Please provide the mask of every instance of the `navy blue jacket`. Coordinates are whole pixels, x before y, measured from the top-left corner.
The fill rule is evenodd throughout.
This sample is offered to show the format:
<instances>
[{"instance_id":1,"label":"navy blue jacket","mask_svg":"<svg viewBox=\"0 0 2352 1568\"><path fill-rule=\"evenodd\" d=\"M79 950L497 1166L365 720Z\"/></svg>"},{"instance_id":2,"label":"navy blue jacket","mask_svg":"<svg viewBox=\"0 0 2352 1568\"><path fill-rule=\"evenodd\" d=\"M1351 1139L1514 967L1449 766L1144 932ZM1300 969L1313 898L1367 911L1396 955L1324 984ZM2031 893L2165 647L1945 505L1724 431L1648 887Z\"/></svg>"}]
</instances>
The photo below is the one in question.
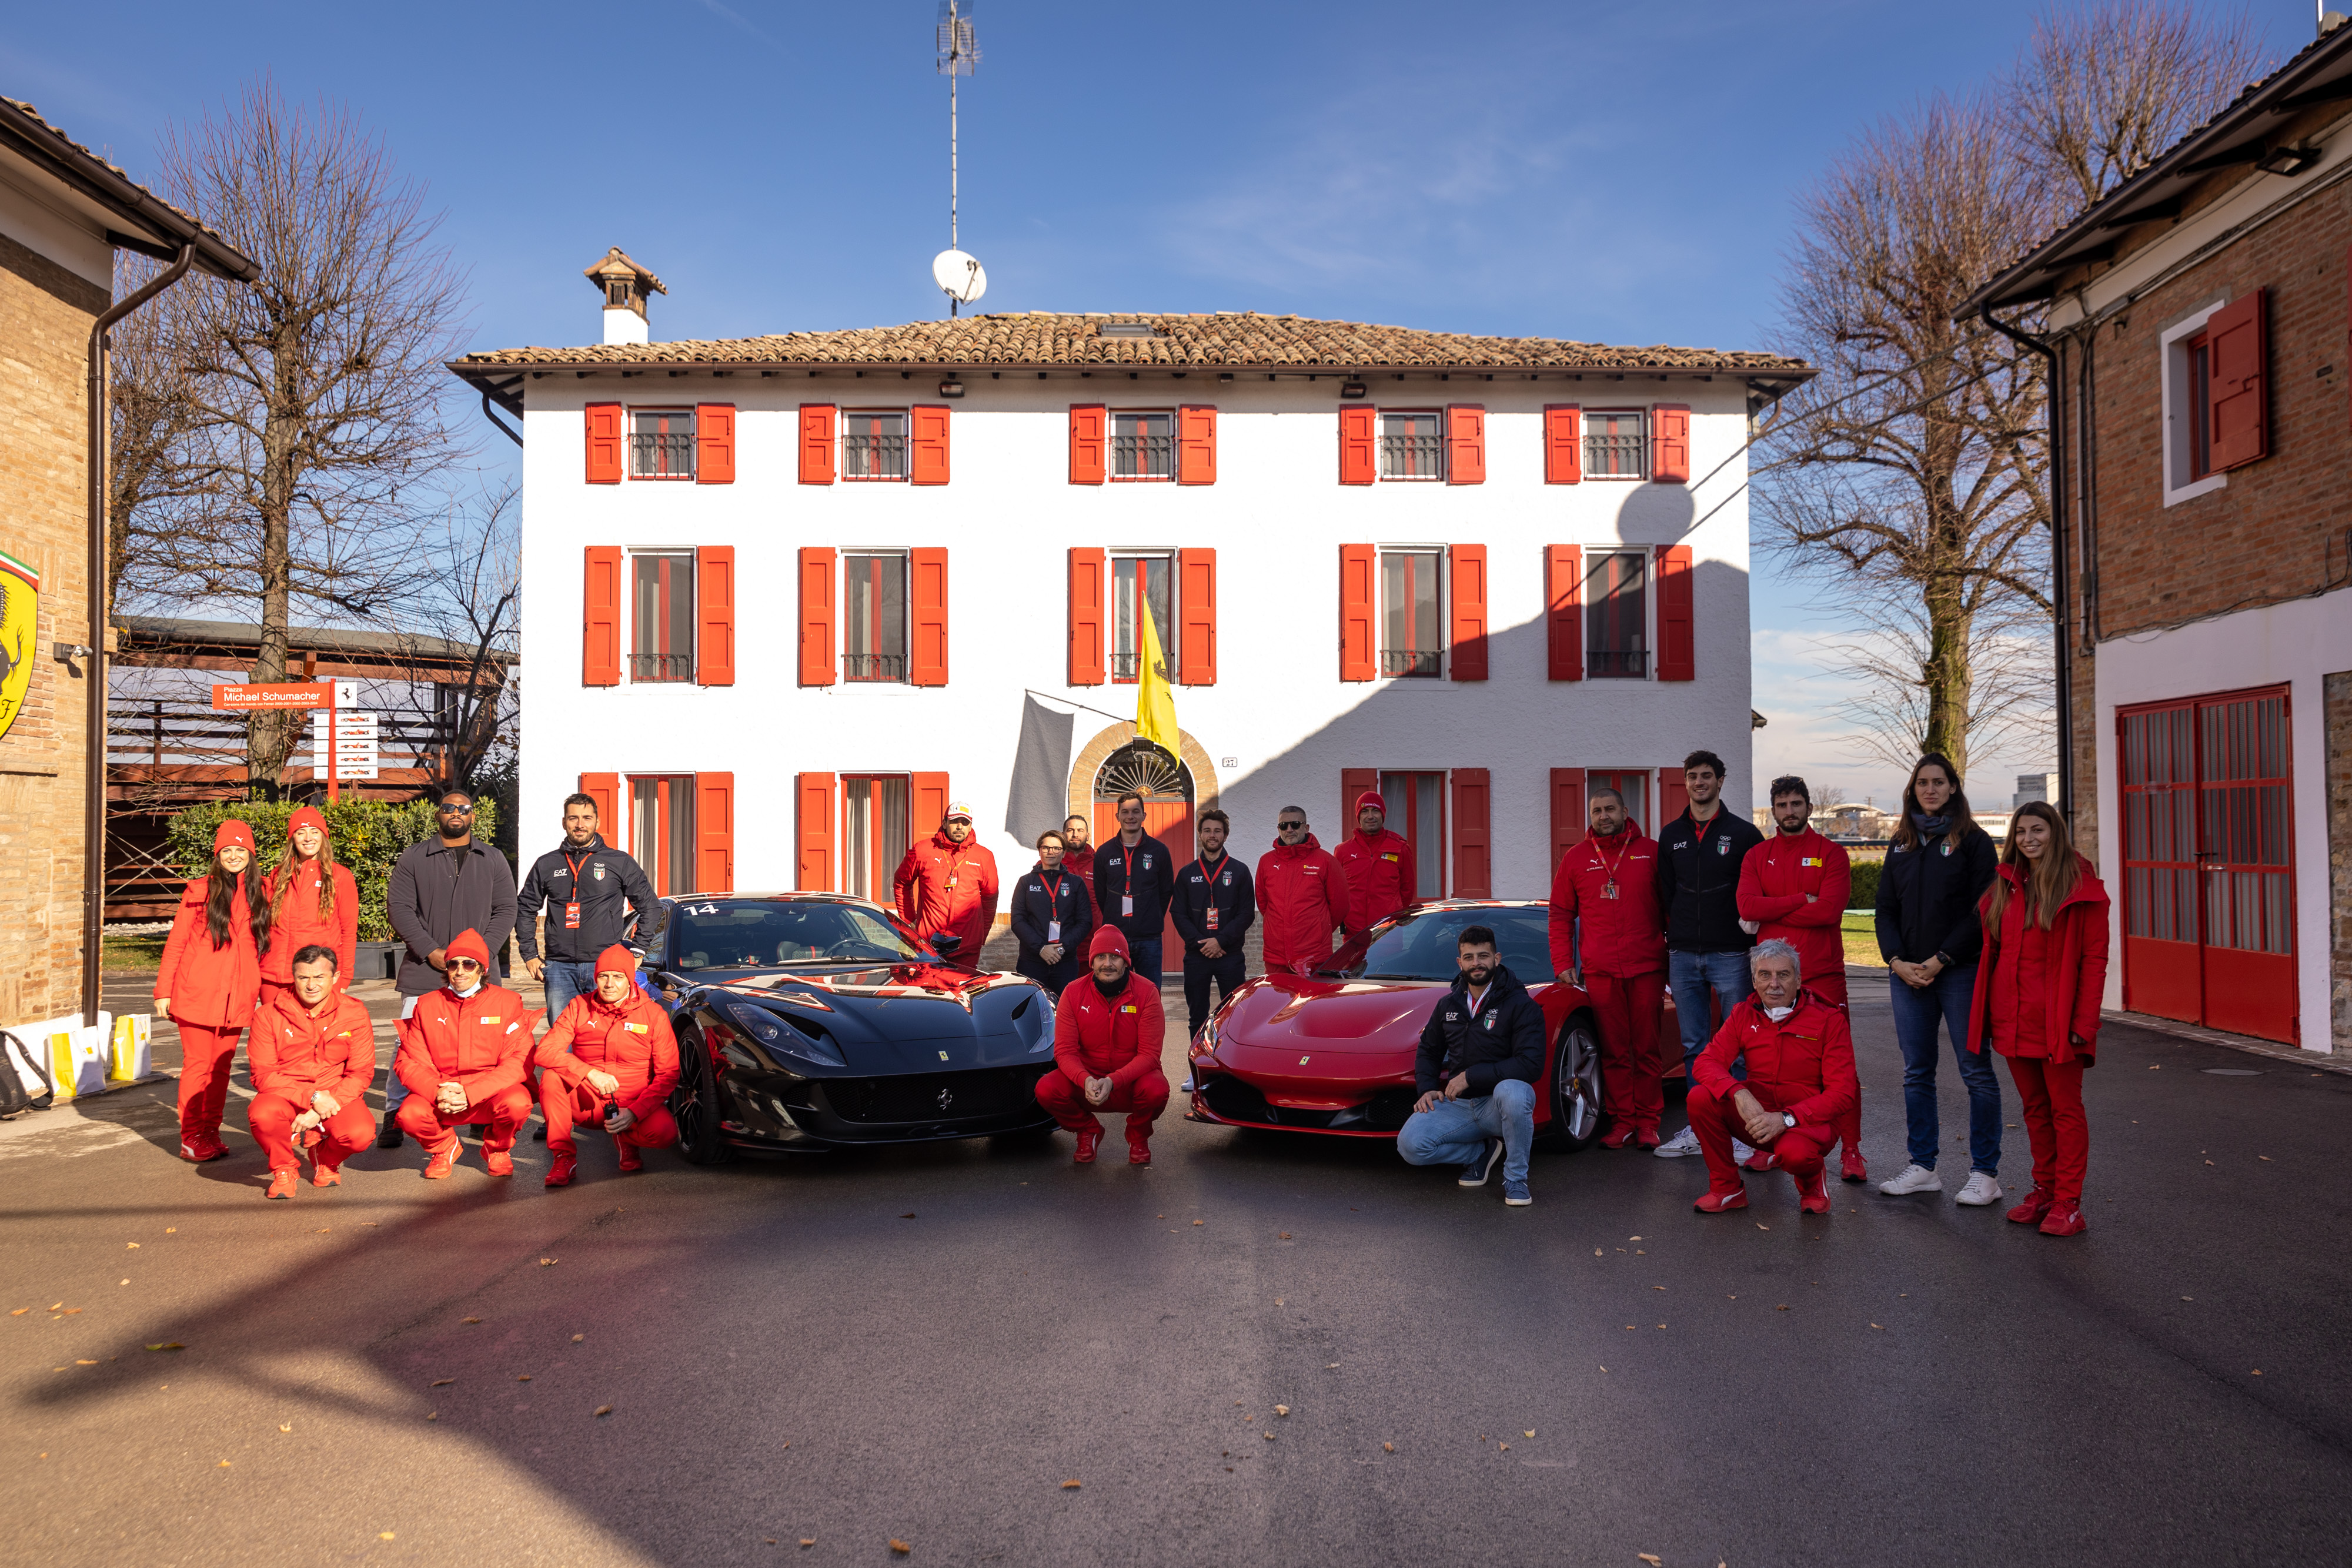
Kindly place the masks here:
<instances>
[{"instance_id":1,"label":"navy blue jacket","mask_svg":"<svg viewBox=\"0 0 2352 1568\"><path fill-rule=\"evenodd\" d=\"M1066 868L1049 873L1039 863L1019 876L1012 891L1009 917L1024 966L1036 959L1038 949L1048 943L1048 922L1059 921L1066 959L1073 954L1082 959L1097 920L1083 876Z\"/></svg>"},{"instance_id":2,"label":"navy blue jacket","mask_svg":"<svg viewBox=\"0 0 2352 1568\"><path fill-rule=\"evenodd\" d=\"M1116 834L1096 849L1092 876L1100 924L1117 926L1130 940L1160 940L1175 883L1176 866L1166 845L1146 832L1131 852ZM1133 915L1121 915L1122 899L1131 894L1134 900Z\"/></svg>"},{"instance_id":3,"label":"navy blue jacket","mask_svg":"<svg viewBox=\"0 0 2352 1568\"><path fill-rule=\"evenodd\" d=\"M1199 956L1199 944L1213 936L1229 956L1242 952L1242 938L1255 918L1254 885L1249 868L1229 851L1221 857L1213 877L1200 859L1189 863L1178 873L1174 896L1168 914L1191 956ZM1208 912L1213 907L1217 911L1215 930L1209 927Z\"/></svg>"},{"instance_id":4,"label":"navy blue jacket","mask_svg":"<svg viewBox=\"0 0 2352 1568\"><path fill-rule=\"evenodd\" d=\"M1419 1092L1442 1090L1454 1073L1467 1073L1467 1096L1489 1096L1499 1081L1511 1078L1535 1084L1544 1071L1546 1026L1541 1008L1506 966L1496 964L1480 1007L1474 1013L1468 1004L1468 978L1458 973L1454 986L1436 1005L1420 1037L1415 1075Z\"/></svg>"}]
</instances>

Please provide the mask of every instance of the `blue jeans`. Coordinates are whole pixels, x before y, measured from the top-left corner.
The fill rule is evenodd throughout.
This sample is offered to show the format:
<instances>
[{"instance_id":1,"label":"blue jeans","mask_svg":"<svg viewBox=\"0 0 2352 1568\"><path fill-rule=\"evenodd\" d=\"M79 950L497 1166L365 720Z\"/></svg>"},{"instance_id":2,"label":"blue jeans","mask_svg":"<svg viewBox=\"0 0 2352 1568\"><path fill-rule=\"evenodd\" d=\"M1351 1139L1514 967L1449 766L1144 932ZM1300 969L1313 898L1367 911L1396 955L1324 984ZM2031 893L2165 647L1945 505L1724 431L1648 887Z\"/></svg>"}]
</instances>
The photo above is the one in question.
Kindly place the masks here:
<instances>
[{"instance_id":1,"label":"blue jeans","mask_svg":"<svg viewBox=\"0 0 2352 1568\"><path fill-rule=\"evenodd\" d=\"M1714 1026L1710 992L1719 999L1726 1017L1752 989L1748 951L1691 952L1670 950L1668 956L1668 982L1675 1003L1687 1084L1690 1065L1712 1040ZM1745 1079L1744 1060L1734 1066L1734 1077Z\"/></svg>"},{"instance_id":2,"label":"blue jeans","mask_svg":"<svg viewBox=\"0 0 2352 1568\"><path fill-rule=\"evenodd\" d=\"M1532 1136L1535 1088L1524 1081L1504 1080L1497 1082L1491 1095L1441 1101L1429 1111L1412 1113L1398 1134L1398 1153L1408 1164L1418 1166L1446 1164L1465 1166L1484 1157L1489 1138L1500 1137L1505 1145L1504 1176L1507 1182L1527 1180Z\"/></svg>"},{"instance_id":3,"label":"blue jeans","mask_svg":"<svg viewBox=\"0 0 2352 1568\"><path fill-rule=\"evenodd\" d=\"M1162 983L1162 952L1164 935L1147 938L1129 937L1130 968L1147 978L1156 988Z\"/></svg>"},{"instance_id":4,"label":"blue jeans","mask_svg":"<svg viewBox=\"0 0 2352 1568\"><path fill-rule=\"evenodd\" d=\"M572 998L593 991L595 962L543 960L546 1005L545 1021L551 1025Z\"/></svg>"},{"instance_id":5,"label":"blue jeans","mask_svg":"<svg viewBox=\"0 0 2352 1568\"><path fill-rule=\"evenodd\" d=\"M1948 1034L1969 1103L1970 1169L1997 1174L2000 1153L2002 1128L2000 1097L1990 1052L1970 1052L1965 1043L1977 966L1943 970L1930 985L1916 989L1890 973L1889 988L1896 1039L1904 1061L1904 1091L1909 1161L1927 1170L1935 1170L1941 1134L1937 1092L1937 1026L1941 1019Z\"/></svg>"}]
</instances>

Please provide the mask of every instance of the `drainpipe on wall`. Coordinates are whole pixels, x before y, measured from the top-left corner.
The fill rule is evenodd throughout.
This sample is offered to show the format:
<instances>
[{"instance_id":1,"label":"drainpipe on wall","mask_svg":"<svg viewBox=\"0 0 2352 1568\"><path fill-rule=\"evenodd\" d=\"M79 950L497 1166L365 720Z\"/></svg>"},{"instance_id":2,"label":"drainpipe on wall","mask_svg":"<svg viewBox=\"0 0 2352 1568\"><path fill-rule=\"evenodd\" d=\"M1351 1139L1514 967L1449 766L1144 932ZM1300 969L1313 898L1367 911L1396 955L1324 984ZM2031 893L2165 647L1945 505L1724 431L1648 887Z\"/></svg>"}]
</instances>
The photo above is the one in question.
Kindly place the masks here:
<instances>
[{"instance_id":1,"label":"drainpipe on wall","mask_svg":"<svg viewBox=\"0 0 2352 1568\"><path fill-rule=\"evenodd\" d=\"M2057 745L2058 809L2072 835L2074 822L2071 656L2069 628L2070 601L2067 534L2064 523L2065 450L2063 435L2063 391L2058 352L2050 342L2014 329L1994 318L1990 301L1977 314L1986 325L2044 359L2048 372L2051 466L2049 496L2053 559L2053 617L2055 692L2060 727Z\"/></svg>"},{"instance_id":2,"label":"drainpipe on wall","mask_svg":"<svg viewBox=\"0 0 2352 1568\"><path fill-rule=\"evenodd\" d=\"M106 339L110 328L182 278L195 259L196 245L191 240L164 272L97 318L91 331L88 360L88 540L87 585L89 617L89 644L83 657L86 682L85 883L83 897L82 1021L86 1028L97 1025L102 988L102 924L106 835L108 725L107 464Z\"/></svg>"}]
</instances>

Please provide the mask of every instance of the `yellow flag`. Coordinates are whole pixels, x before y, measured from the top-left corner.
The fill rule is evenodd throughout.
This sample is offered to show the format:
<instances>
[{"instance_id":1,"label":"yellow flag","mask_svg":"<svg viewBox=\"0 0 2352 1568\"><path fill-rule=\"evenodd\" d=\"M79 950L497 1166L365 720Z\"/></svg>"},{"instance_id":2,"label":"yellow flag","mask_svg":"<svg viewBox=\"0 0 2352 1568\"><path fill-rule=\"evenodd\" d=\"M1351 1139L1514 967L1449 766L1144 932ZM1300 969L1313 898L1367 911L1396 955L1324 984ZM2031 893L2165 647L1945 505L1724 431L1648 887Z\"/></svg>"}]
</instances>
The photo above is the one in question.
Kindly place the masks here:
<instances>
[{"instance_id":1,"label":"yellow flag","mask_svg":"<svg viewBox=\"0 0 2352 1568\"><path fill-rule=\"evenodd\" d=\"M1157 744L1172 756L1180 755L1178 726L1161 649L1148 599L1142 608L1142 652L1139 685L1139 700L1136 725L1139 737Z\"/></svg>"}]
</instances>

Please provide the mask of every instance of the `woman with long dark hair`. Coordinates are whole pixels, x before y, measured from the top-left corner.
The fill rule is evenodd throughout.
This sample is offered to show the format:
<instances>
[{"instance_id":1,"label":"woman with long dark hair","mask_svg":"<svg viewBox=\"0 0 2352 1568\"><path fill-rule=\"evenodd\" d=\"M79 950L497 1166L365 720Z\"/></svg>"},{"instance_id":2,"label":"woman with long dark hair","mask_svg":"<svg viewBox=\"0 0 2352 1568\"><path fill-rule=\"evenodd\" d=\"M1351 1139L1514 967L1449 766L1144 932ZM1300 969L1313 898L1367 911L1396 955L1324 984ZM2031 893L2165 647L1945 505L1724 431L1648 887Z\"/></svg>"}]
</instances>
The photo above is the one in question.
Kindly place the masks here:
<instances>
[{"instance_id":1,"label":"woman with long dark hair","mask_svg":"<svg viewBox=\"0 0 2352 1568\"><path fill-rule=\"evenodd\" d=\"M2074 1236L2087 1228L2079 1209L2087 1161L2087 1123L2082 1098L2083 1072L2094 1064L2109 947L2110 899L2089 862L2074 851L2063 818L2045 802L2021 806L2012 821L1996 879L1979 906L1986 943L1973 988L1968 1044L1977 1053L1989 1044L2007 1060L2021 1100L2033 1159L2033 1188L2006 1217L2053 1236Z\"/></svg>"},{"instance_id":2,"label":"woman with long dark hair","mask_svg":"<svg viewBox=\"0 0 2352 1568\"><path fill-rule=\"evenodd\" d=\"M1890 968L1890 992L1896 1038L1902 1054L1909 1165L1879 1189L1889 1196L1943 1189L1937 1169L1940 1133L1936 1081L1939 1021L1948 1032L1969 1101L1970 1173L1956 1201L1972 1207L1990 1206L2003 1196L1997 1179L2003 1122L1997 1077L1983 1055L1964 1048L1981 940L1977 904L1995 877L1996 851L1989 835L1974 822L1957 768L1941 753L1928 753L1916 762L1905 789L1903 815L1890 843L1875 901L1875 936Z\"/></svg>"},{"instance_id":3,"label":"woman with long dark hair","mask_svg":"<svg viewBox=\"0 0 2352 1568\"><path fill-rule=\"evenodd\" d=\"M313 945L330 948L337 954L336 991L347 991L354 972L358 899L352 873L336 862L325 817L316 808L305 805L295 810L289 821L287 851L263 883L271 939L261 962L261 1006L268 1009L290 989L292 956Z\"/></svg>"},{"instance_id":4,"label":"woman with long dark hair","mask_svg":"<svg viewBox=\"0 0 2352 1568\"><path fill-rule=\"evenodd\" d=\"M1016 971L1045 985L1053 996L1087 972L1083 956L1095 922L1092 897L1084 878L1063 865L1066 843L1061 831L1047 829L1035 841L1039 862L1014 885L1011 904L1011 923L1017 945Z\"/></svg>"},{"instance_id":5,"label":"woman with long dark hair","mask_svg":"<svg viewBox=\"0 0 2352 1568\"><path fill-rule=\"evenodd\" d=\"M166 945L153 994L157 1011L170 1017L179 1029L183 1059L177 1095L184 1159L204 1163L228 1153L218 1135L237 1040L254 1017L259 993L261 959L270 944L269 912L250 826L233 818L217 827L209 873L187 883Z\"/></svg>"}]
</instances>

